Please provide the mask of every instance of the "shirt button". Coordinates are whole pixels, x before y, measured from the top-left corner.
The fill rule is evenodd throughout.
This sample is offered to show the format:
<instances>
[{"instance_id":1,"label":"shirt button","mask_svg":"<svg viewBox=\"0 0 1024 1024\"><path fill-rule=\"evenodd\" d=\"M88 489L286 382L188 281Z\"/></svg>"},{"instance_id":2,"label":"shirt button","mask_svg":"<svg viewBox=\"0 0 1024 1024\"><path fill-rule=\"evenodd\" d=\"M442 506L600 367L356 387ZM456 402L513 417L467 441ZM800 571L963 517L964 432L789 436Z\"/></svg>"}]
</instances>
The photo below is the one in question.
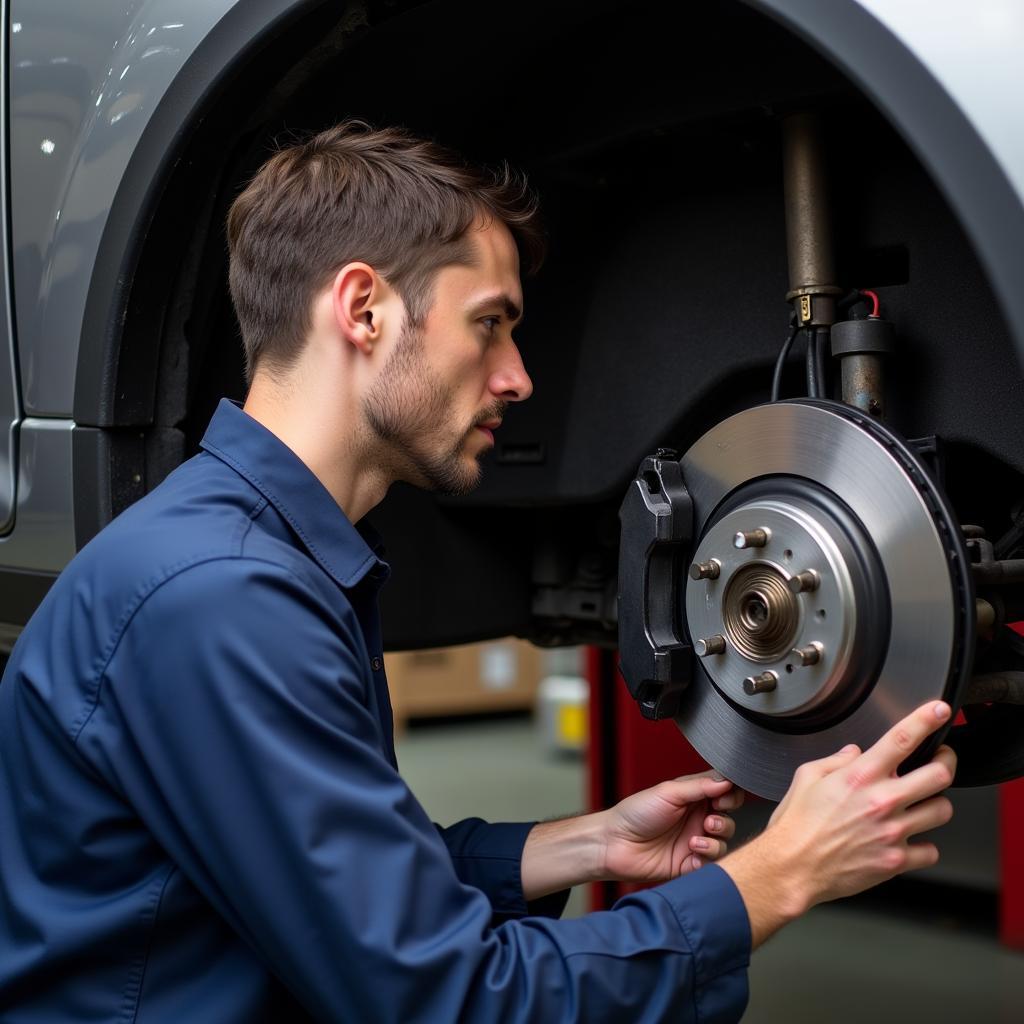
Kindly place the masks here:
<instances>
[{"instance_id":1,"label":"shirt button","mask_svg":"<svg viewBox=\"0 0 1024 1024\"><path fill-rule=\"evenodd\" d=\"M371 664L373 671L380 671L382 667L382 660L378 657L374 657L371 662Z\"/></svg>"}]
</instances>

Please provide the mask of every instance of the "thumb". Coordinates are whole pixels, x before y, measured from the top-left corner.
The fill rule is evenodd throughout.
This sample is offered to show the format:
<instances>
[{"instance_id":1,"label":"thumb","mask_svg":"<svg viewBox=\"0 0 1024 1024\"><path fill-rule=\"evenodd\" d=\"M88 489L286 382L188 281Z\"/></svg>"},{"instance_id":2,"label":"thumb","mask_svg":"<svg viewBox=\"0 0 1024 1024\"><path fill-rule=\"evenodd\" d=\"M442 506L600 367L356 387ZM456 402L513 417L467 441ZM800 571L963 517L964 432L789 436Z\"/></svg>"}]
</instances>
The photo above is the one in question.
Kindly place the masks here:
<instances>
[{"instance_id":1,"label":"thumb","mask_svg":"<svg viewBox=\"0 0 1024 1024\"><path fill-rule=\"evenodd\" d=\"M729 780L722 778L719 773L709 770L699 774L680 777L662 784L666 789L665 795L677 802L692 802L722 796L733 787L733 783Z\"/></svg>"}]
</instances>

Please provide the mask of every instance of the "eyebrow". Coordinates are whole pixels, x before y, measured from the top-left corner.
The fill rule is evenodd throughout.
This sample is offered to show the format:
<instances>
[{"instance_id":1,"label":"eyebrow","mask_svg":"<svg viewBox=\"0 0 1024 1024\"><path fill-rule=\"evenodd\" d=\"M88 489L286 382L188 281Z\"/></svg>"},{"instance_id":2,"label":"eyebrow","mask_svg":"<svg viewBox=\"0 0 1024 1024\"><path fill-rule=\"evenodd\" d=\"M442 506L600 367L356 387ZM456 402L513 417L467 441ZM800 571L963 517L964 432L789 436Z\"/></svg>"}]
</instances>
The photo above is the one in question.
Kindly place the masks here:
<instances>
[{"instance_id":1,"label":"eyebrow","mask_svg":"<svg viewBox=\"0 0 1024 1024\"><path fill-rule=\"evenodd\" d=\"M471 316L475 317L489 308L500 306L508 320L514 324L519 322L522 317L522 312L508 293L497 293L489 296L476 303L472 309Z\"/></svg>"}]
</instances>

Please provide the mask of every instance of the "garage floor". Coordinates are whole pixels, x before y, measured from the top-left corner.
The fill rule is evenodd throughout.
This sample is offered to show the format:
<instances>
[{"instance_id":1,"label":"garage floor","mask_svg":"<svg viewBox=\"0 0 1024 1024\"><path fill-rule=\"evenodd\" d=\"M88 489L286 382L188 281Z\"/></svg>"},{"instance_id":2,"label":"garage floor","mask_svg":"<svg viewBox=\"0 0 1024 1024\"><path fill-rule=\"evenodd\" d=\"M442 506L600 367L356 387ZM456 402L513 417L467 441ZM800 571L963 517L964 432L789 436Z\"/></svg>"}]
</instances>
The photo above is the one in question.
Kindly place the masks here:
<instances>
[{"instance_id":1,"label":"garage floor","mask_svg":"<svg viewBox=\"0 0 1024 1024\"><path fill-rule=\"evenodd\" d=\"M751 971L751 1000L745 1024L863 1024L965 1022L972 1024L1020 1024L1024 1019L1024 955L1007 951L995 942L990 898L952 908L936 908L927 891L922 902L918 886L913 900L899 892L901 910L895 913L889 900L877 899L820 907L778 935L754 956ZM515 718L447 723L415 723L399 741L398 754L403 774L434 820L444 824L473 814L494 820L526 820L573 813L584 807L584 768L582 760L551 755L544 750L531 720ZM569 904L569 915L586 912L586 893L577 890Z\"/></svg>"}]
</instances>

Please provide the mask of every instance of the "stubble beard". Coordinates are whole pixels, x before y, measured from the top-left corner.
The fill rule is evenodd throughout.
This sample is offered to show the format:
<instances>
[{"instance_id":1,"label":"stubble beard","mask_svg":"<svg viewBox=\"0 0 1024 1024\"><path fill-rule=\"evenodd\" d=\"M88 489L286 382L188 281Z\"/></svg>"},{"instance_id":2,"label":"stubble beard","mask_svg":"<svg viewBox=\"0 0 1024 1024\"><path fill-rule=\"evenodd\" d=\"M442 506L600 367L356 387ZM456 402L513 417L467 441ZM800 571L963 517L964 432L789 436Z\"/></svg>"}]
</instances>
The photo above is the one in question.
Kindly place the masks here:
<instances>
[{"instance_id":1,"label":"stubble beard","mask_svg":"<svg viewBox=\"0 0 1024 1024\"><path fill-rule=\"evenodd\" d=\"M478 462L467 460L464 450L468 435L475 429L475 423L461 432L450 423L455 390L432 372L426 364L422 335L406 322L394 350L363 402L364 419L381 447L380 457L395 478L446 495L464 495L479 485L481 472ZM500 418L506 403L499 403L483 415L482 421Z\"/></svg>"}]
</instances>

